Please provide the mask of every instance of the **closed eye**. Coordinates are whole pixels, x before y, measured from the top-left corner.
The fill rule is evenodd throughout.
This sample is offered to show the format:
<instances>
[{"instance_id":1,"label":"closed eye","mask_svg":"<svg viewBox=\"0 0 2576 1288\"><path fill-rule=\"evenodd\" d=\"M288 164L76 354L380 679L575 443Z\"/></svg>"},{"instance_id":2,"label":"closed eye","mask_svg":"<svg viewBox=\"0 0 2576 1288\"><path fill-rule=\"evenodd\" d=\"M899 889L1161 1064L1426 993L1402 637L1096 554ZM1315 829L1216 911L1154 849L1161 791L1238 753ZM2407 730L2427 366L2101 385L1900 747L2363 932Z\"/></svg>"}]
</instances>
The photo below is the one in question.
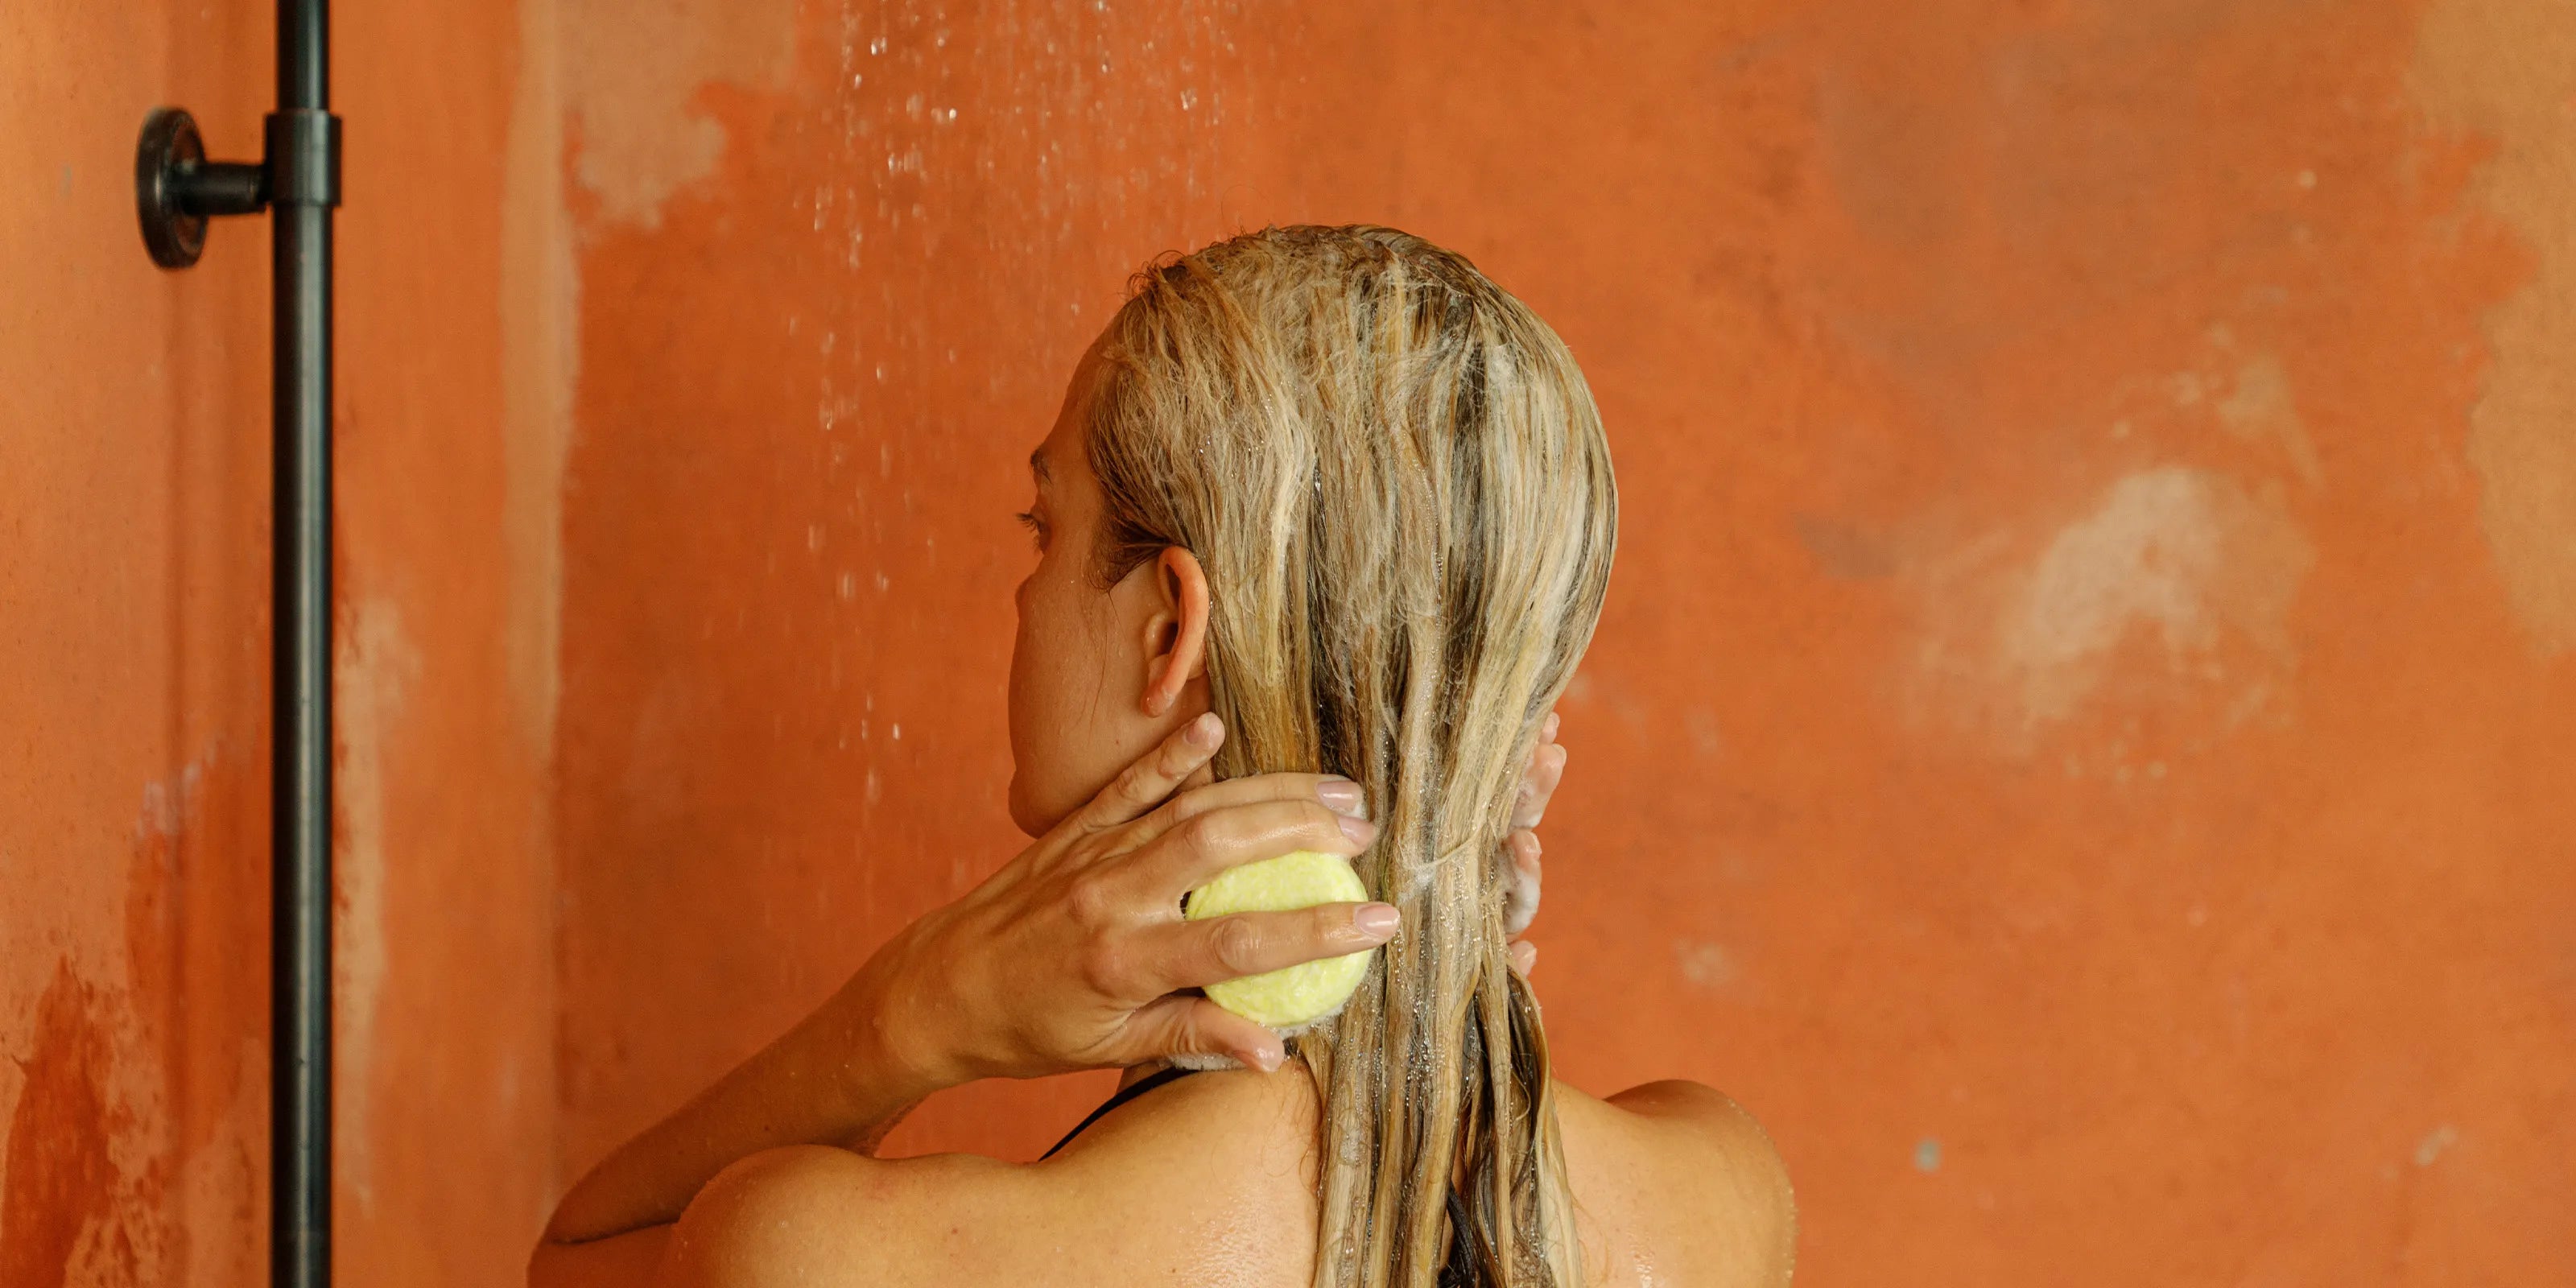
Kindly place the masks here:
<instances>
[{"instance_id":1,"label":"closed eye","mask_svg":"<svg viewBox=\"0 0 2576 1288\"><path fill-rule=\"evenodd\" d=\"M1013 517L1031 533L1033 544L1042 552L1045 544L1046 527L1043 521L1030 511L1017 512Z\"/></svg>"}]
</instances>

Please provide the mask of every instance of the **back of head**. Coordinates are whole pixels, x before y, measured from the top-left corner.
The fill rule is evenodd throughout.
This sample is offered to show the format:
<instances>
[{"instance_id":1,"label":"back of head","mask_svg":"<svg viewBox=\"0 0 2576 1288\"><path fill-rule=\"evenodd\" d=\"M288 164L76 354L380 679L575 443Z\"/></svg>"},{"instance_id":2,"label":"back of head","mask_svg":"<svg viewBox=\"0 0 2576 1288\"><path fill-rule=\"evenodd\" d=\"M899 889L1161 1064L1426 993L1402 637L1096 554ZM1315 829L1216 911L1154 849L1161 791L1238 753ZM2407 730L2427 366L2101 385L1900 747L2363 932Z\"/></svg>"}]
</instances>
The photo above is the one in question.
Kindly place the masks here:
<instances>
[{"instance_id":1,"label":"back of head","mask_svg":"<svg viewBox=\"0 0 2576 1288\"><path fill-rule=\"evenodd\" d=\"M1332 771L1362 783L1381 834L1357 868L1374 895L1402 909L1404 925L1343 1014L1296 1043L1325 1091L1318 1285L1573 1284L1575 1257L1539 1012L1507 964L1504 923L1509 812L1538 728L1589 641L1604 595L1615 537L1616 499L1604 434L1581 373L1553 331L1461 257L1393 229L1291 227L1238 237L1148 270L1104 336L1091 416L1090 463L1104 491L1103 576L1113 581L1169 544L1191 549L1207 571L1212 602L1208 665L1212 703L1230 731L1217 772Z\"/></svg>"}]
</instances>

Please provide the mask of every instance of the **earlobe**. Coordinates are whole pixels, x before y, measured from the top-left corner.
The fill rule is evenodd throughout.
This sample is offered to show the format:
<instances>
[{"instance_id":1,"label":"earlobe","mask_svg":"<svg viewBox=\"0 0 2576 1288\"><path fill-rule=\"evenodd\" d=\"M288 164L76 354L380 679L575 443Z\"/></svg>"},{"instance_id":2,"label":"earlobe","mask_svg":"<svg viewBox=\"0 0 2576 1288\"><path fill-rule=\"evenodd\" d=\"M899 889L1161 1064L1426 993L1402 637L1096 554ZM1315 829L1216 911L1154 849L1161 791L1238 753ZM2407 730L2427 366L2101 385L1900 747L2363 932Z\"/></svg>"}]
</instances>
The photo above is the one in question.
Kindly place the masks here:
<instances>
[{"instance_id":1,"label":"earlobe","mask_svg":"<svg viewBox=\"0 0 2576 1288\"><path fill-rule=\"evenodd\" d=\"M1170 711L1189 682L1204 676L1205 639L1209 624L1209 593L1204 571L1193 553L1182 547L1170 546L1155 558L1154 580L1163 601L1150 626L1147 647L1150 660L1143 703L1146 715L1158 717Z\"/></svg>"}]
</instances>

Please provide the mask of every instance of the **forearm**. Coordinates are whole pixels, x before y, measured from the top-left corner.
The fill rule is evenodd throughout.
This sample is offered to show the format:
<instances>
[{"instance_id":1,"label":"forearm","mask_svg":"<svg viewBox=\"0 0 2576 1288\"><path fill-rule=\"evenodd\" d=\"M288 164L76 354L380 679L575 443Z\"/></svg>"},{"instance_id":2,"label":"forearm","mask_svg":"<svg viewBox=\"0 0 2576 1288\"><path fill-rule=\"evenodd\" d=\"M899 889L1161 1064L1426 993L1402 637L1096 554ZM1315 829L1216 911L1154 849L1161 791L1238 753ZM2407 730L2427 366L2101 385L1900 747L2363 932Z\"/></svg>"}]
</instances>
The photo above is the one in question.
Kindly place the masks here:
<instances>
[{"instance_id":1,"label":"forearm","mask_svg":"<svg viewBox=\"0 0 2576 1288\"><path fill-rule=\"evenodd\" d=\"M1182 896L1225 870L1299 850L1355 855L1374 837L1356 783L1311 773L1258 775L1188 788L1221 743L1221 726L1204 716L1187 724L965 897L911 924L873 957L829 1003L697 1097L602 1161L562 1200L544 1236L554 1246L585 1244L676 1221L711 1180L736 1161L785 1146L828 1145L867 1152L909 1106L938 1090L980 1077L1029 1077L1186 1054L1223 1054L1267 1068L1282 1058L1277 1034L1196 994L1203 985L1374 948L1395 932L1393 908L1352 903L1184 922Z\"/></svg>"},{"instance_id":2,"label":"forearm","mask_svg":"<svg viewBox=\"0 0 2576 1288\"><path fill-rule=\"evenodd\" d=\"M888 967L875 960L820 1009L665 1119L620 1147L588 1173L560 1203L544 1236L549 1243L580 1243L674 1221L709 1180L735 1161L765 1149L802 1144L826 1144L869 1149L919 1100L949 1084L889 1033Z\"/></svg>"}]
</instances>

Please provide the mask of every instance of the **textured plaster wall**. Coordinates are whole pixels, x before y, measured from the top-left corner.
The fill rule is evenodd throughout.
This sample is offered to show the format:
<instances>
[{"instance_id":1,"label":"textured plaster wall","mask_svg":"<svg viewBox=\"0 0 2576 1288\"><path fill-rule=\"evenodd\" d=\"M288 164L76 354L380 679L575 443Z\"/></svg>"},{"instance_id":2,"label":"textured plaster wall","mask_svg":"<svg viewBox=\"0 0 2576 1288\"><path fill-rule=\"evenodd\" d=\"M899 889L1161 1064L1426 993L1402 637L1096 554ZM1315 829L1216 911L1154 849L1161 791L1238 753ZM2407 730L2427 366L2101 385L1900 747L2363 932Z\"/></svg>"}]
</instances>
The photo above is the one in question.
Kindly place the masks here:
<instances>
[{"instance_id":1,"label":"textured plaster wall","mask_svg":"<svg viewBox=\"0 0 2576 1288\"><path fill-rule=\"evenodd\" d=\"M77 12L65 6L0 19L0 161L17 179L0 194L0 632L0 1068L0 1285L245 1279L253 1268L254 1214L245 1203L265 1142L264 978L234 968L238 951L264 938L264 563L259 555L265 267L243 236L217 237L212 263L182 289L149 266L133 224L132 147L145 108L180 95L211 118L217 148L247 145L258 91L216 71L221 61L259 59L258 29L231 13Z\"/></svg>"},{"instance_id":2,"label":"textured plaster wall","mask_svg":"<svg viewBox=\"0 0 2576 1288\"><path fill-rule=\"evenodd\" d=\"M0 266L0 1133L0 1286L265 1283L268 1075L268 250L264 221L219 224L198 267L173 275L150 265L134 225L131 150L147 108L171 102L193 110L218 157L251 157L272 92L268 4L12 5L0 22ZM504 3L340 7L335 85L349 140L339 252L337 1263L344 1282L438 1285L512 1282L552 1196L554 1096L546 759L551 701L525 661L554 604L552 508L560 489L542 446L561 380L523 337L547 312L545 210L560 210L560 127L546 110L517 130L520 13ZM505 208L519 136L534 134L533 195Z\"/></svg>"},{"instance_id":3,"label":"textured plaster wall","mask_svg":"<svg viewBox=\"0 0 2576 1288\"><path fill-rule=\"evenodd\" d=\"M351 141L341 269L341 1268L372 1283L508 1283L553 1194L602 1152L815 1002L900 923L962 890L1009 854L1001 696L1024 469L1074 358L1144 257L1269 221L1379 219L1463 249L1557 324L1585 364L1613 429L1627 524L1602 637L1564 711L1576 769L1551 819L1541 987L1565 1076L1596 1091L1669 1074L1717 1083L1762 1114L1800 1184L1804 1278L1822 1283L2556 1283L2576 1274L2576 804L2576 222L2576 18L2552 0L1319 6L479 0L429 9L341 6L338 90ZM264 5L22 7L1 17L0 470L0 1286L258 1279L265 1171L266 253L258 229L227 225L191 274L159 275L134 241L125 165L144 108L187 103L223 154L247 154L269 89ZM1034 1154L1104 1090L1096 1077L953 1092L905 1126L897 1145Z\"/></svg>"},{"instance_id":4,"label":"textured plaster wall","mask_svg":"<svg viewBox=\"0 0 2576 1288\"><path fill-rule=\"evenodd\" d=\"M1553 320L1585 363L1611 423L1627 519L1608 620L1565 713L1575 772L1551 823L1541 983L1568 1076L1596 1090L1675 1073L1730 1088L1768 1121L1799 1182L1816 1282L2544 1282L2576 1273L2576 957L2576 735L2576 392L2568 382L2576 22L2556 3L1730 3L1710 5L665 4L567 28L580 368L565 500L561 773L564 1156L580 1166L822 996L886 934L1005 858L1001 697L1022 468L1075 356L1141 259L1269 220L1386 220L1463 249ZM1033 1154L1101 1090L1092 1080L961 1092L900 1139Z\"/></svg>"}]
</instances>

